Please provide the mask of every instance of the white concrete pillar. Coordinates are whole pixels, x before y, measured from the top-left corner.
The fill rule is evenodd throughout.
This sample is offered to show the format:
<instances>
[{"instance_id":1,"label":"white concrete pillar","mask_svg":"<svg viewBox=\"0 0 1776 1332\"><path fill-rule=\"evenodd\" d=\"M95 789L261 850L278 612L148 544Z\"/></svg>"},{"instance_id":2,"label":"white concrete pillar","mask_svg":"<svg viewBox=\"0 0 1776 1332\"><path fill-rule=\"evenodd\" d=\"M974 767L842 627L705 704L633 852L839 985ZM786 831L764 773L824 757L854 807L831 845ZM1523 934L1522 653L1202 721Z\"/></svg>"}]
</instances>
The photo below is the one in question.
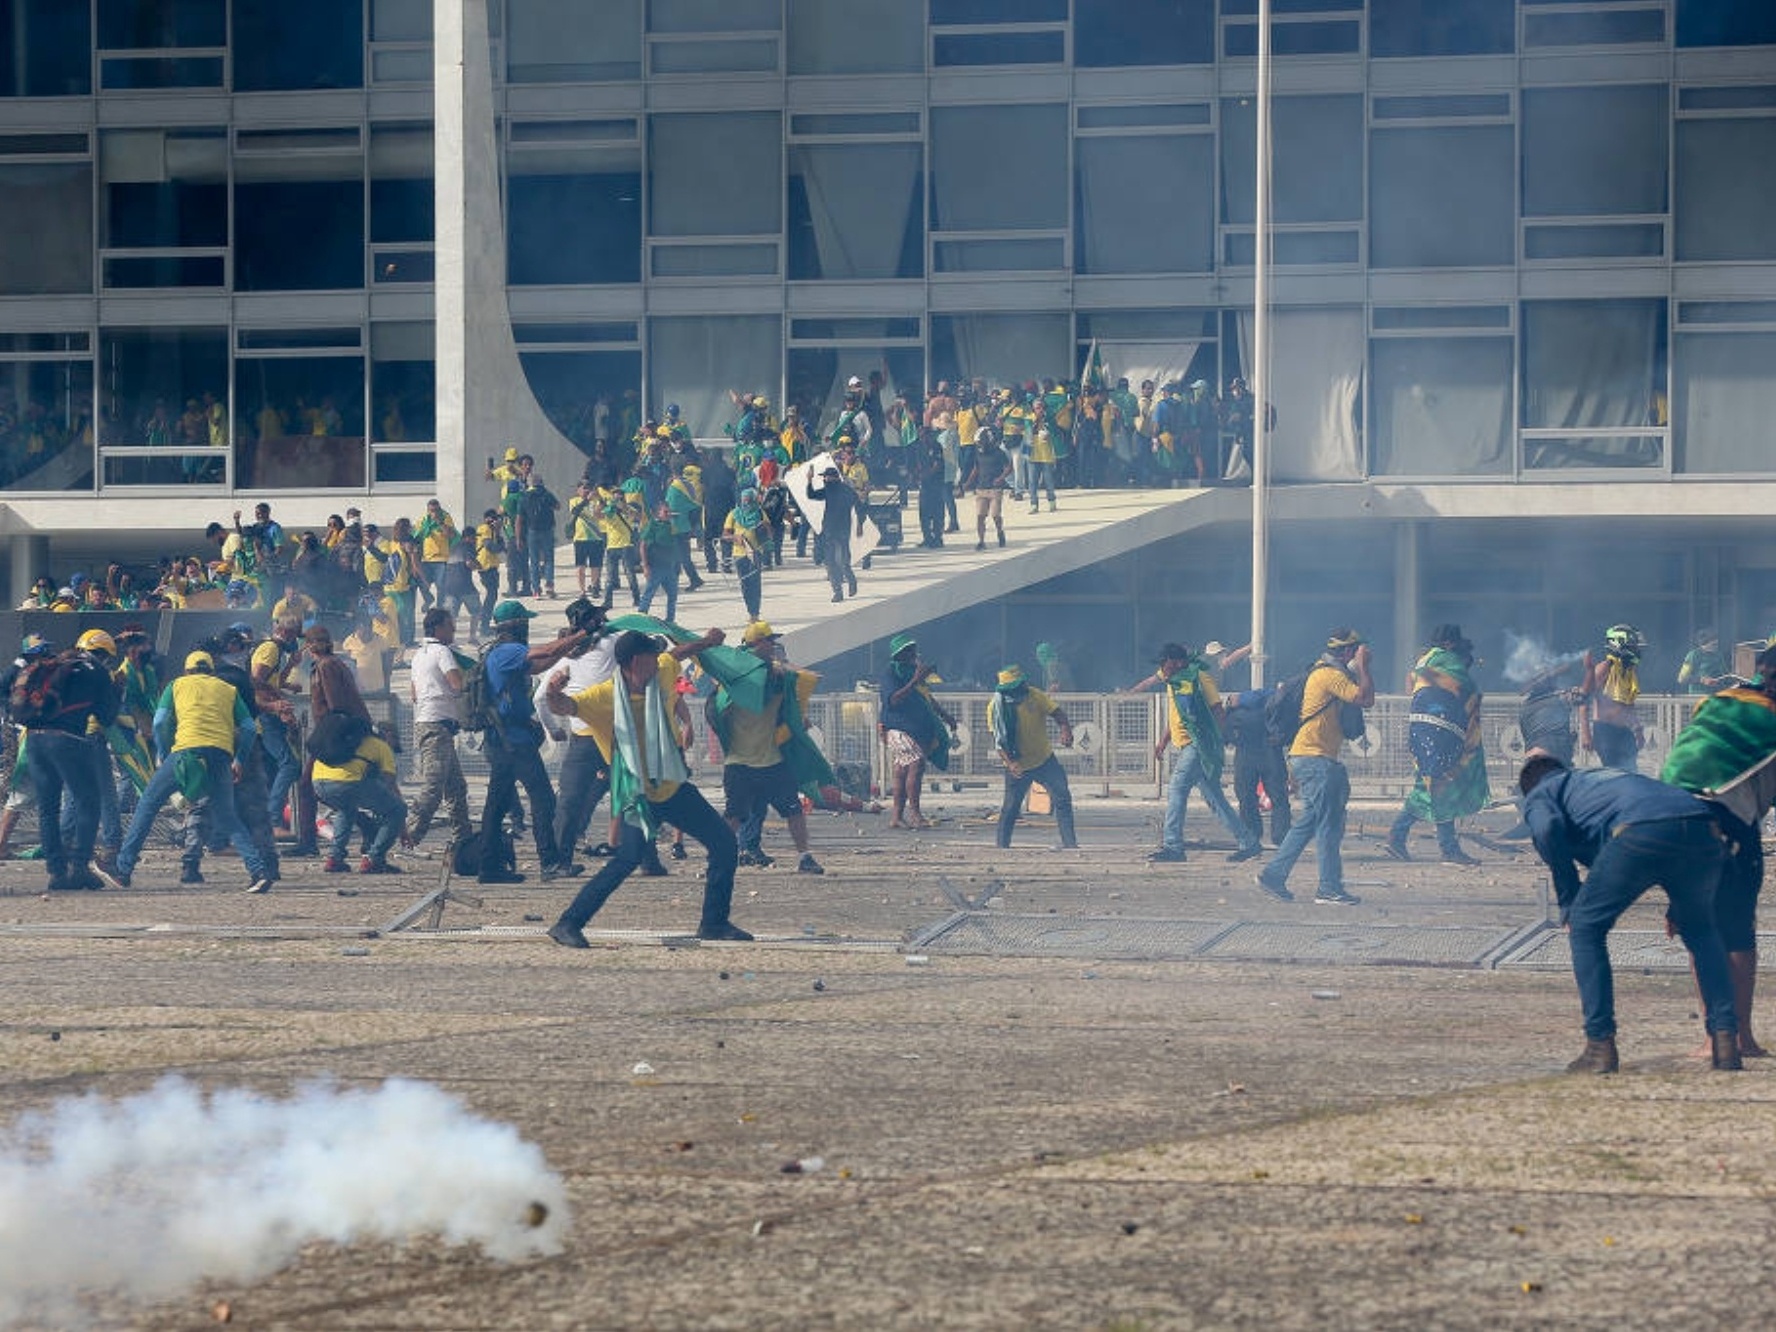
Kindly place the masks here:
<instances>
[{"instance_id":1,"label":"white concrete pillar","mask_svg":"<svg viewBox=\"0 0 1776 1332\"><path fill-rule=\"evenodd\" d=\"M23 603L36 579L48 570L50 541L46 535L13 535L8 540L10 606L18 606Z\"/></svg>"}]
</instances>

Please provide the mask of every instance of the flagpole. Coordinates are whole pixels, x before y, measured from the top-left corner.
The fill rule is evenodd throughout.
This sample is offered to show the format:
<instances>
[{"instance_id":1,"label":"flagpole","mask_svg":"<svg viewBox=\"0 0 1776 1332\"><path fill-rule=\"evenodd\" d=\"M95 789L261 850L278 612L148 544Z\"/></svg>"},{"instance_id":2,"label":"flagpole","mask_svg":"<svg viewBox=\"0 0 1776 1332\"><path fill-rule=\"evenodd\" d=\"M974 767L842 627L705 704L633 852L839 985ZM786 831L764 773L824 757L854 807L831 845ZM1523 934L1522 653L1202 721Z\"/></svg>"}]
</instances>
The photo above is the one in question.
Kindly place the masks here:
<instances>
[{"instance_id":1,"label":"flagpole","mask_svg":"<svg viewBox=\"0 0 1776 1332\"><path fill-rule=\"evenodd\" d=\"M1267 658L1268 512L1269 449L1266 436L1269 368L1269 333L1267 311L1270 259L1271 161L1271 0L1259 0L1256 129L1256 191L1254 217L1254 306L1251 347L1252 363L1248 370L1252 419L1252 577L1251 678L1254 689L1265 687Z\"/></svg>"}]
</instances>

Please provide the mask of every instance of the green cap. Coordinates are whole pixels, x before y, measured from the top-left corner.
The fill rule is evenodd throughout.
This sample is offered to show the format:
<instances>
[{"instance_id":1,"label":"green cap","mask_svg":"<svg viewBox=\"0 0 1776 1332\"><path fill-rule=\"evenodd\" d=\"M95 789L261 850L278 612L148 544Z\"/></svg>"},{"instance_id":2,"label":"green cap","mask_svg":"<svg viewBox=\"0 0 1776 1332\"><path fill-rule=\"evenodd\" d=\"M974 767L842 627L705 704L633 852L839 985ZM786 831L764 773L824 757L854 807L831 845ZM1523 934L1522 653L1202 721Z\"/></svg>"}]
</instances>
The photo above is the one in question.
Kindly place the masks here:
<instances>
[{"instance_id":1,"label":"green cap","mask_svg":"<svg viewBox=\"0 0 1776 1332\"><path fill-rule=\"evenodd\" d=\"M889 646L891 659L897 657L908 649L916 647L916 639L910 633L901 633L892 637Z\"/></svg>"},{"instance_id":2,"label":"green cap","mask_svg":"<svg viewBox=\"0 0 1776 1332\"><path fill-rule=\"evenodd\" d=\"M494 610L490 621L495 624L516 622L536 618L536 613L525 608L519 600L508 599L499 603Z\"/></svg>"}]
</instances>

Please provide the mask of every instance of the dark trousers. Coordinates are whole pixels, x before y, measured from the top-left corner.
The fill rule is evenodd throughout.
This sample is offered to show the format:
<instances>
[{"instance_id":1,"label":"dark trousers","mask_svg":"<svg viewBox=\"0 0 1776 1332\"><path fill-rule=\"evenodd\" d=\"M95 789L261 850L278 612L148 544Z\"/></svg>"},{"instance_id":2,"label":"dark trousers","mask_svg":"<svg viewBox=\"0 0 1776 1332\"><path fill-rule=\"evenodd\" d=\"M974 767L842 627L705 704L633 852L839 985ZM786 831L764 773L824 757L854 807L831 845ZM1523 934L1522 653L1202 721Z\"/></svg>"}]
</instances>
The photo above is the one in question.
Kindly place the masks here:
<instances>
[{"instance_id":1,"label":"dark trousers","mask_svg":"<svg viewBox=\"0 0 1776 1332\"><path fill-rule=\"evenodd\" d=\"M1256 747L1236 747L1234 773L1235 792L1241 818L1256 839L1262 836L1263 822L1258 793L1261 782L1272 803L1271 820L1271 842L1279 846L1288 833L1293 822L1288 789L1288 772L1282 748L1265 744Z\"/></svg>"},{"instance_id":2,"label":"dark trousers","mask_svg":"<svg viewBox=\"0 0 1776 1332\"><path fill-rule=\"evenodd\" d=\"M91 859L97 835L101 794L90 748L83 737L52 729L28 730L27 766L37 800L42 850L52 886L73 872L84 872ZM72 841L64 842L60 822L60 809L65 792L75 811Z\"/></svg>"},{"instance_id":3,"label":"dark trousers","mask_svg":"<svg viewBox=\"0 0 1776 1332\"><path fill-rule=\"evenodd\" d=\"M1599 1041L1616 1035L1612 972L1607 949L1607 934L1621 915L1653 885L1663 886L1670 904L1669 915L1693 960L1708 1032L1738 1032L1726 952L1714 921L1714 894L1727 857L1727 848L1712 818L1694 817L1628 824L1617 828L1592 865L1568 911L1572 965L1581 1000L1586 1038Z\"/></svg>"},{"instance_id":4,"label":"dark trousers","mask_svg":"<svg viewBox=\"0 0 1776 1332\"><path fill-rule=\"evenodd\" d=\"M575 734L570 738L559 776L559 797L555 827L556 841L563 861L571 861L575 849L585 834L598 805L609 790L609 768L592 736Z\"/></svg>"},{"instance_id":5,"label":"dark trousers","mask_svg":"<svg viewBox=\"0 0 1776 1332\"><path fill-rule=\"evenodd\" d=\"M759 619L762 602L762 570L759 562L754 556L744 555L734 559L734 566L745 608L752 619Z\"/></svg>"},{"instance_id":6,"label":"dark trousers","mask_svg":"<svg viewBox=\"0 0 1776 1332\"><path fill-rule=\"evenodd\" d=\"M672 825L705 846L708 856L700 932L717 932L728 925L738 850L737 839L732 829L695 786L686 781L665 801L649 802L655 822ZM583 887L560 918L560 924L581 930L630 874L652 854L650 841L639 827L625 821L615 856Z\"/></svg>"},{"instance_id":7,"label":"dark trousers","mask_svg":"<svg viewBox=\"0 0 1776 1332\"><path fill-rule=\"evenodd\" d=\"M499 831L515 800L516 786L521 783L530 799L533 830L541 865L551 867L562 861L555 839L556 799L536 745L510 745L495 732L489 730L484 751L490 773L481 829L483 855L481 869L482 874L501 870Z\"/></svg>"},{"instance_id":8,"label":"dark trousers","mask_svg":"<svg viewBox=\"0 0 1776 1332\"><path fill-rule=\"evenodd\" d=\"M1004 794L997 828L997 845L1002 848L1010 847L1012 831L1032 783L1040 783L1049 792L1062 846L1077 847L1073 808L1067 776L1058 758L1052 754L1042 763L1015 776L1007 768L1004 780Z\"/></svg>"},{"instance_id":9,"label":"dark trousers","mask_svg":"<svg viewBox=\"0 0 1776 1332\"><path fill-rule=\"evenodd\" d=\"M482 601L475 616L475 622L479 633L484 635L490 632L492 611L497 603L500 577L499 568L477 570L477 576L483 591Z\"/></svg>"}]
</instances>

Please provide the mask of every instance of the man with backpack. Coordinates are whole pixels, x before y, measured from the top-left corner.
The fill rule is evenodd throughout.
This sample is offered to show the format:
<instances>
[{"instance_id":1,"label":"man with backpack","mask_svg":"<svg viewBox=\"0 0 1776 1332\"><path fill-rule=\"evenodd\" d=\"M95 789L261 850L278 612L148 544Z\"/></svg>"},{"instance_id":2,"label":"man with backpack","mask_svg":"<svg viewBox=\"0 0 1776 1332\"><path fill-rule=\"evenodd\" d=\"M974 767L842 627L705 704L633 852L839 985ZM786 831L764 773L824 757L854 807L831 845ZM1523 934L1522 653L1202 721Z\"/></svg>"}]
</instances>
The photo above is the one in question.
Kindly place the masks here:
<instances>
[{"instance_id":1,"label":"man with backpack","mask_svg":"<svg viewBox=\"0 0 1776 1332\"><path fill-rule=\"evenodd\" d=\"M1324 653L1304 675L1287 680L1268 707L1279 743L1287 742L1289 771L1300 793L1302 810L1273 858L1255 880L1262 891L1282 901L1294 900L1286 885L1291 870L1311 839L1315 845L1318 869L1317 904L1351 906L1361 900L1344 889L1341 853L1350 788L1349 776L1339 757L1345 740L1362 735L1361 710L1373 705L1375 697L1367 644L1354 629L1338 628L1329 635Z\"/></svg>"},{"instance_id":2,"label":"man with backpack","mask_svg":"<svg viewBox=\"0 0 1776 1332\"><path fill-rule=\"evenodd\" d=\"M542 733L531 697L529 678L549 670L588 636L579 628L546 644L529 645L529 621L536 616L514 598L497 605L491 618L495 639L471 669L467 683L469 723L485 732L484 752L490 771L480 835L481 860L478 880L485 884L523 883L523 876L505 866L503 822L513 803L517 784L522 783L531 803L531 819L544 883L579 872L582 867L571 863L571 849L560 849L555 837L556 799L539 752Z\"/></svg>"},{"instance_id":3,"label":"man with backpack","mask_svg":"<svg viewBox=\"0 0 1776 1332\"><path fill-rule=\"evenodd\" d=\"M365 721L349 713L335 712L317 722L311 745L314 757L313 780L317 800L335 811L334 831L325 868L328 873L346 872L352 825L361 815L374 824L359 870L362 874L393 874L401 872L387 861L387 854L404 831L408 808L398 788L394 751Z\"/></svg>"},{"instance_id":4,"label":"man with backpack","mask_svg":"<svg viewBox=\"0 0 1776 1332\"><path fill-rule=\"evenodd\" d=\"M555 530L561 502L533 472L520 502L524 553L529 569L529 584L533 598L555 598L554 571Z\"/></svg>"},{"instance_id":5,"label":"man with backpack","mask_svg":"<svg viewBox=\"0 0 1776 1332\"><path fill-rule=\"evenodd\" d=\"M193 802L207 800L215 832L230 838L249 874L248 893L265 893L273 882L270 867L237 815L234 794L238 773L234 758L252 739L252 718L237 688L216 675L213 657L200 649L187 656L184 674L166 686L156 707L153 732L162 760L141 796L119 852L111 884L125 889L159 812L176 790Z\"/></svg>"},{"instance_id":6,"label":"man with backpack","mask_svg":"<svg viewBox=\"0 0 1776 1332\"><path fill-rule=\"evenodd\" d=\"M7 703L13 721L24 728L29 754L28 770L37 800L41 845L51 891L97 889L106 886L91 864L98 831L101 774L87 739L90 722L106 728L116 720L121 700L109 670L97 657L116 658L115 642L103 630L87 630L69 652L33 658L16 676ZM72 842L64 842L59 818L64 791L75 812Z\"/></svg>"}]
</instances>

